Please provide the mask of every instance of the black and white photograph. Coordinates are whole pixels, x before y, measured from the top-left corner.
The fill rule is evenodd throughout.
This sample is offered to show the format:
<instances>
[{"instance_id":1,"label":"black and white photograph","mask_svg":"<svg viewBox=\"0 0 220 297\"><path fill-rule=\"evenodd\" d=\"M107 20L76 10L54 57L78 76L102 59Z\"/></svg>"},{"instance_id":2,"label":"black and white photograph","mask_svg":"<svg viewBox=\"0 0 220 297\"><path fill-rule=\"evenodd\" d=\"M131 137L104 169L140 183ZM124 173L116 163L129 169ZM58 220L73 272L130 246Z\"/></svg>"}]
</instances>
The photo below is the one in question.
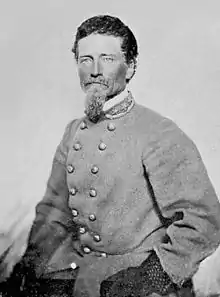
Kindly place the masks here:
<instances>
[{"instance_id":1,"label":"black and white photograph","mask_svg":"<svg viewBox=\"0 0 220 297\"><path fill-rule=\"evenodd\" d=\"M220 54L220 1L129 0L95 1L53 0L9 0L0 3L0 99L1 145L0 200L0 297L220 297Z\"/></svg>"}]
</instances>

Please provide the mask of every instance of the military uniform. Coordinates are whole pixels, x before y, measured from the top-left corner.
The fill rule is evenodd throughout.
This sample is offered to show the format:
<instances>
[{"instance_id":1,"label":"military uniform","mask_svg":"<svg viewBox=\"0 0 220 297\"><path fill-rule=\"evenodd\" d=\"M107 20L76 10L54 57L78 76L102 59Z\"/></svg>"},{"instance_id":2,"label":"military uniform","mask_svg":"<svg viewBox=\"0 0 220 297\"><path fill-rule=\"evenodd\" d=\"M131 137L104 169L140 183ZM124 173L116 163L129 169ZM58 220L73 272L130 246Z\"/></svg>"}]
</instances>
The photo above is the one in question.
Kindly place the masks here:
<instances>
[{"instance_id":1,"label":"military uniform","mask_svg":"<svg viewBox=\"0 0 220 297\"><path fill-rule=\"evenodd\" d=\"M181 288L197 271L199 263L216 249L220 240L220 205L196 146L172 121L136 103L130 93L123 101L108 110L97 123L93 123L86 117L70 122L66 129L63 138L56 151L50 176L44 198L36 207L36 217L30 233L27 249L22 260L15 270L18 275L24 275L23 285L41 283L41 289L51 284L62 282L69 291L62 296L77 296L97 297L104 296L150 296L147 287L153 284L174 284L176 288ZM156 260L150 268L146 259L153 254ZM150 285L146 282L153 274L157 280L153 280ZM57 296L52 284L52 294L43 296ZM110 288L121 279L115 290ZM152 296L159 296L167 293L162 291ZM147 267L150 273L145 274ZM161 266L156 271L157 264ZM41 296L39 292L35 296Z\"/></svg>"}]
</instances>

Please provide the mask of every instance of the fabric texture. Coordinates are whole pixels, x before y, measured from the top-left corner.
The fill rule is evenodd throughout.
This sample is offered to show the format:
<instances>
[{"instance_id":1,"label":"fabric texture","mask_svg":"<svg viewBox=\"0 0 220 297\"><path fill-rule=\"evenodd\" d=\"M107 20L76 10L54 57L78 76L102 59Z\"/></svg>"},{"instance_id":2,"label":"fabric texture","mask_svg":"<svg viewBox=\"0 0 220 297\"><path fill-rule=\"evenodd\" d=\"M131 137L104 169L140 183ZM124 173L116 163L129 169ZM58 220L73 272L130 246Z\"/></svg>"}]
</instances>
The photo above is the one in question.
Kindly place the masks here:
<instances>
[{"instance_id":1,"label":"fabric texture","mask_svg":"<svg viewBox=\"0 0 220 297\"><path fill-rule=\"evenodd\" d=\"M161 295L168 295L169 293L176 292L177 288L168 275L163 269L157 256L156 253L153 252L146 261L145 261L138 267L129 268L121 271L114 275L110 277L101 284L100 297L132 296L146 296L153 293L157 293Z\"/></svg>"},{"instance_id":2,"label":"fabric texture","mask_svg":"<svg viewBox=\"0 0 220 297\"><path fill-rule=\"evenodd\" d=\"M74 282L71 280L56 280L44 279L36 280L36 279L32 282L26 283L26 287L25 285L20 291L19 288L14 282L6 282L0 286L0 296L3 297L68 297L73 296L73 292Z\"/></svg>"},{"instance_id":3,"label":"fabric texture","mask_svg":"<svg viewBox=\"0 0 220 297\"><path fill-rule=\"evenodd\" d=\"M140 268L144 277L148 269L142 269L142 263L146 263L153 250L159 260L155 265L148 267L151 277L156 277L163 285L159 289L170 290L169 280L179 288L182 288L198 269L200 262L216 249L220 241L220 205L200 155L194 143L170 120L138 104L134 104L132 108L121 117L113 119L103 118L95 124L84 117L69 123L55 154L44 197L36 207L36 216L29 236L27 249L21 261L22 273L18 273L21 283L25 287L25 277L29 276L37 282L46 279L59 280L59 273L70 268L73 262L77 268L74 274L69 273L61 278L65 280L72 279L74 286L72 296L100 297L100 285L108 281L111 288L111 276L117 286L117 274L122 275L123 295L127 288L124 284L129 283L133 276L133 271ZM151 278L143 289L147 291L151 285L156 286ZM142 283L137 281L138 290L142 290ZM131 270L131 277L126 273Z\"/></svg>"}]
</instances>

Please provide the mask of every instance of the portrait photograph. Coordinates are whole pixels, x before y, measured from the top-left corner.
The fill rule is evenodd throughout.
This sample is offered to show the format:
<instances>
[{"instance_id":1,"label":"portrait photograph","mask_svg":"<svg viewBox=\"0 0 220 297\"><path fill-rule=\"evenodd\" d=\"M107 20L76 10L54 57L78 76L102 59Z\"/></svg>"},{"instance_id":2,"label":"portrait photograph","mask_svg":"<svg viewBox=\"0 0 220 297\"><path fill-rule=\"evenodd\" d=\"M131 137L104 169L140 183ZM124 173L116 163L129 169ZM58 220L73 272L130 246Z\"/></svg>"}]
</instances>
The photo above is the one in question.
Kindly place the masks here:
<instances>
[{"instance_id":1,"label":"portrait photograph","mask_svg":"<svg viewBox=\"0 0 220 297\"><path fill-rule=\"evenodd\" d=\"M0 127L2 135L0 177L0 297L220 297L220 73L220 1L199 0L192 1L156 0L118 1L30 0L12 1L0 3L0 76L1 80L0 97Z\"/></svg>"}]
</instances>

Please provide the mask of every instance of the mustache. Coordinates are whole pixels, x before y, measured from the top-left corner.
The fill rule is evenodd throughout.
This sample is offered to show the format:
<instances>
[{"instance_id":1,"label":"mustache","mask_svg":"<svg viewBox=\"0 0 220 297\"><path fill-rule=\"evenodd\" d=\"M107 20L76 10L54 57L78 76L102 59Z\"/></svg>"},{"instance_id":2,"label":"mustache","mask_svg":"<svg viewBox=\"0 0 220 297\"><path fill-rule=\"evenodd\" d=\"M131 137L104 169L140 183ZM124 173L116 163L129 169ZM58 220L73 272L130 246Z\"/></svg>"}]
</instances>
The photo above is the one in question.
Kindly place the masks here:
<instances>
[{"instance_id":1,"label":"mustache","mask_svg":"<svg viewBox=\"0 0 220 297\"><path fill-rule=\"evenodd\" d=\"M106 86L109 86L109 81L103 77L99 77L101 78L90 78L84 82L85 87L86 86L90 84L102 84Z\"/></svg>"}]
</instances>

